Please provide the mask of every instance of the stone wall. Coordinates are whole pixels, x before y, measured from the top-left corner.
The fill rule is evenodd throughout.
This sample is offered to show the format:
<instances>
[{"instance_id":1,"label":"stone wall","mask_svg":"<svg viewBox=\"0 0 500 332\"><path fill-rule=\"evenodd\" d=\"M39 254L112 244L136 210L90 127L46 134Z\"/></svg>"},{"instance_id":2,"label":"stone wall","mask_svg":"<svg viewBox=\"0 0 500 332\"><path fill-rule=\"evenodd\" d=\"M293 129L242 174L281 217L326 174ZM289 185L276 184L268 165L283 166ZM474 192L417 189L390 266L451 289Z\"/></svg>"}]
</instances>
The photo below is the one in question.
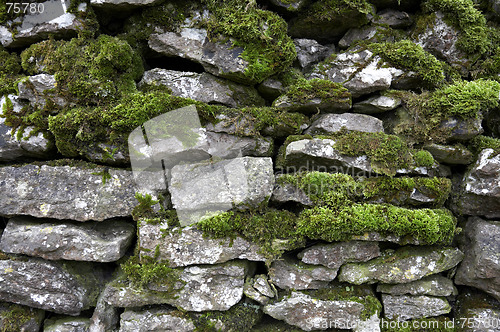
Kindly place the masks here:
<instances>
[{"instance_id":1,"label":"stone wall","mask_svg":"<svg viewBox=\"0 0 500 332\"><path fill-rule=\"evenodd\" d=\"M480 331L500 331L500 28L500 3L496 0L315 0L212 0L190 1L156 0L36 0L26 8L0 3L0 103L0 331Z\"/></svg>"}]
</instances>

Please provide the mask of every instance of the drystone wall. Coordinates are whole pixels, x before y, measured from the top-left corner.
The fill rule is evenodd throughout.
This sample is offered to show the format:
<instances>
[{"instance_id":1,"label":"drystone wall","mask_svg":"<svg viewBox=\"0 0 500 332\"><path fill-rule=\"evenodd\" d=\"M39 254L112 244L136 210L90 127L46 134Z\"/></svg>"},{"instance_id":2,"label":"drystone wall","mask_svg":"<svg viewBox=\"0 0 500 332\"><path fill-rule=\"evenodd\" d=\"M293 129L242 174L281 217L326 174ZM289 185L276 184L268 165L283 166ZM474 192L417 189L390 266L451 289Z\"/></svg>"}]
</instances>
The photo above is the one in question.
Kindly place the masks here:
<instances>
[{"instance_id":1,"label":"drystone wall","mask_svg":"<svg viewBox=\"0 0 500 332\"><path fill-rule=\"evenodd\" d=\"M485 331L500 331L500 2L496 0L199 0L35 0L24 6L18 1L0 2L0 97L0 331Z\"/></svg>"}]
</instances>

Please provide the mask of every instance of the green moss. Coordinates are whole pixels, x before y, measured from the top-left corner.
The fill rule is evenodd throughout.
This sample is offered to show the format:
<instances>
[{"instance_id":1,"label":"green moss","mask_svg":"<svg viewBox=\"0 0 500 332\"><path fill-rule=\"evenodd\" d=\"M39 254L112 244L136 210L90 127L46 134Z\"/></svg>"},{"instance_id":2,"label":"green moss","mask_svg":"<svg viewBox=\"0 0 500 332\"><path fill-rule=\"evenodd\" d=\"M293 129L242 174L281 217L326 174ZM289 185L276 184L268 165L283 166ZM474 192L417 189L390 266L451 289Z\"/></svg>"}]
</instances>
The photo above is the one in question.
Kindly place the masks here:
<instances>
[{"instance_id":1,"label":"green moss","mask_svg":"<svg viewBox=\"0 0 500 332\"><path fill-rule=\"evenodd\" d=\"M309 80L303 79L299 79L296 83L289 87L285 95L290 103L295 104L304 104L316 98L320 98L323 103L334 103L343 102L347 99L352 104L351 93L339 83L335 83L327 80L319 79L313 79Z\"/></svg>"},{"instance_id":2,"label":"green moss","mask_svg":"<svg viewBox=\"0 0 500 332\"><path fill-rule=\"evenodd\" d=\"M17 81L22 77L21 72L20 57L15 53L10 53L0 46L0 98L4 95L16 93L17 87Z\"/></svg>"},{"instance_id":3,"label":"green moss","mask_svg":"<svg viewBox=\"0 0 500 332\"><path fill-rule=\"evenodd\" d=\"M132 211L132 215L135 221L137 221L142 218L153 218L156 214L152 207L158 203L158 200L154 200L150 194L143 195L139 193L135 193L135 197L139 203Z\"/></svg>"},{"instance_id":4,"label":"green moss","mask_svg":"<svg viewBox=\"0 0 500 332\"><path fill-rule=\"evenodd\" d=\"M494 153L491 157L495 156L499 154L500 154L500 139L481 135L474 137L470 142L468 148L476 155L478 155L482 150L487 149L493 149Z\"/></svg>"},{"instance_id":5,"label":"green moss","mask_svg":"<svg viewBox=\"0 0 500 332\"><path fill-rule=\"evenodd\" d=\"M232 237L241 236L261 246L261 252L270 261L279 256L283 251L280 245L283 241L287 242L287 249L291 249L299 247L303 244L303 237L296 233L296 224L297 218L293 213L283 210L282 211L270 209L261 212L257 211L237 212L230 211L221 213L211 217L201 220L196 226L203 231L206 236L217 238Z\"/></svg>"},{"instance_id":6,"label":"green moss","mask_svg":"<svg viewBox=\"0 0 500 332\"><path fill-rule=\"evenodd\" d=\"M43 312L39 310L15 304L9 304L5 303L0 305L0 309L2 309L0 312L0 332L14 332L23 331L26 327L22 325L24 325L33 320L41 321L43 318Z\"/></svg>"},{"instance_id":7,"label":"green moss","mask_svg":"<svg viewBox=\"0 0 500 332\"><path fill-rule=\"evenodd\" d=\"M108 103L119 99L123 96L136 91L135 80L139 79L143 72L142 60L132 49L128 43L117 38L105 35L101 35L96 39L75 38L70 41L58 41L50 40L32 45L21 54L22 66L25 71L30 74L38 74L42 67L44 72L55 75L57 86L57 93L80 104L91 105L101 103Z\"/></svg>"},{"instance_id":8,"label":"green moss","mask_svg":"<svg viewBox=\"0 0 500 332\"><path fill-rule=\"evenodd\" d=\"M196 332L212 332L219 331L216 327L218 322L222 323L226 331L239 331L243 332L248 331L253 331L252 328L262 316L262 312L259 306L257 305L246 303L240 303L223 312L206 312L199 315L192 315Z\"/></svg>"},{"instance_id":9,"label":"green moss","mask_svg":"<svg viewBox=\"0 0 500 332\"><path fill-rule=\"evenodd\" d=\"M284 169L286 165L285 162L286 147L291 143L297 141L304 139L312 139L312 135L291 135L286 138L284 143L283 144L279 149L278 154L276 160L276 167L279 168Z\"/></svg>"},{"instance_id":10,"label":"green moss","mask_svg":"<svg viewBox=\"0 0 500 332\"><path fill-rule=\"evenodd\" d=\"M458 42L458 47L470 54L477 53L481 54L487 52L492 45L489 36L490 32L486 25L486 20L482 13L475 7L474 1L470 0L427 0L422 6L425 12L432 13L438 11L442 11L445 15L446 19L450 20L461 32Z\"/></svg>"},{"instance_id":11,"label":"green moss","mask_svg":"<svg viewBox=\"0 0 500 332\"><path fill-rule=\"evenodd\" d=\"M447 317L438 317L434 318L416 319L408 321L386 320L381 324L381 331L384 332L452 332L456 331L455 326L460 325L462 323L457 324L457 321L453 322Z\"/></svg>"},{"instance_id":12,"label":"green moss","mask_svg":"<svg viewBox=\"0 0 500 332\"><path fill-rule=\"evenodd\" d=\"M368 45L368 47L383 59L396 67L416 72L424 81L433 86L439 85L445 80L443 64L432 55L424 50L421 46L416 44L409 40L402 40L395 42L388 42Z\"/></svg>"},{"instance_id":13,"label":"green moss","mask_svg":"<svg viewBox=\"0 0 500 332\"><path fill-rule=\"evenodd\" d=\"M428 167L432 166L435 162L433 157L431 153L425 150L419 150L413 154L414 159L416 166L423 167Z\"/></svg>"},{"instance_id":14,"label":"green moss","mask_svg":"<svg viewBox=\"0 0 500 332\"><path fill-rule=\"evenodd\" d=\"M342 16L356 12L364 14L369 14L372 10L371 6L368 1L362 0L326 0L324 1L320 1L315 3L307 10L306 14L309 20L314 21L312 20L329 21L334 20L337 16Z\"/></svg>"}]
</instances>

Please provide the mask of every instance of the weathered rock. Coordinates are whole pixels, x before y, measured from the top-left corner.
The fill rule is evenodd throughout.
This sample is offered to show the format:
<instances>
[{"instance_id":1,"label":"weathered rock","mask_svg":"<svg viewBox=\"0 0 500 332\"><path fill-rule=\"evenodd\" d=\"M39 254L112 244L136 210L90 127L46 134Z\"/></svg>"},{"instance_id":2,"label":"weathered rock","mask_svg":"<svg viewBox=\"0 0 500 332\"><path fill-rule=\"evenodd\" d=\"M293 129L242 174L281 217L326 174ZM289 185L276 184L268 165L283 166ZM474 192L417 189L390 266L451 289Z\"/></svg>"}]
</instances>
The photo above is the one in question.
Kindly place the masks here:
<instances>
[{"instance_id":1,"label":"weathered rock","mask_svg":"<svg viewBox=\"0 0 500 332\"><path fill-rule=\"evenodd\" d=\"M193 266L180 269L179 282L175 285L173 290L169 289L170 285L154 284L150 283L147 289L135 286L126 280L119 279L108 285L104 291L106 300L110 305L118 307L138 307L151 304L170 304L187 311L227 310L240 301L243 295L244 278L251 273L251 265L244 261L234 261L217 265Z\"/></svg>"},{"instance_id":2,"label":"weathered rock","mask_svg":"<svg viewBox=\"0 0 500 332\"><path fill-rule=\"evenodd\" d=\"M216 104L220 104L232 107L245 106L265 106L265 101L258 94L256 89L219 78L207 73L200 73L176 71L157 68L145 72L139 86L146 85L159 86L157 85L165 86L172 91L172 95L196 100L207 103Z\"/></svg>"},{"instance_id":3,"label":"weathered rock","mask_svg":"<svg viewBox=\"0 0 500 332\"><path fill-rule=\"evenodd\" d=\"M336 133L343 129L355 131L368 132L384 132L383 122L377 118L362 114L344 113L342 114L324 114L314 121L308 129L303 133L310 135L328 135Z\"/></svg>"},{"instance_id":4,"label":"weathered rock","mask_svg":"<svg viewBox=\"0 0 500 332\"><path fill-rule=\"evenodd\" d=\"M286 87L283 82L279 79L275 77L270 77L262 82L258 87L258 91L264 98L268 99L273 100L277 98L281 95L286 92Z\"/></svg>"},{"instance_id":5,"label":"weathered rock","mask_svg":"<svg viewBox=\"0 0 500 332\"><path fill-rule=\"evenodd\" d=\"M454 307L454 317L456 321L468 322L466 323L461 330L468 332L496 332L500 330L499 322L500 316L500 302L480 291L466 288L461 291Z\"/></svg>"},{"instance_id":6,"label":"weathered rock","mask_svg":"<svg viewBox=\"0 0 500 332\"><path fill-rule=\"evenodd\" d=\"M378 284L377 288L377 292L380 292L393 295L406 295L404 294L414 295L447 296L455 295L458 293L453 283L453 281L445 277L438 275L432 275L421 279L403 284L397 284L393 285L389 284Z\"/></svg>"},{"instance_id":7,"label":"weathered rock","mask_svg":"<svg viewBox=\"0 0 500 332\"><path fill-rule=\"evenodd\" d=\"M8 259L0 261L0 299L6 301L25 305L64 314L75 315L95 304L103 281L103 271L101 266L88 263L67 263L46 261L36 258L23 258L23 260L16 260Z\"/></svg>"},{"instance_id":8,"label":"weathered rock","mask_svg":"<svg viewBox=\"0 0 500 332\"><path fill-rule=\"evenodd\" d=\"M370 40L375 37L380 28L372 26L364 26L360 28L355 28L349 29L339 42L339 46L342 50L348 48L356 42Z\"/></svg>"},{"instance_id":9,"label":"weathered rock","mask_svg":"<svg viewBox=\"0 0 500 332\"><path fill-rule=\"evenodd\" d=\"M422 318L437 316L447 314L451 311L451 306L445 298L426 296L409 296L405 295L397 296L385 294L382 294L382 301L384 309L384 314L387 319L393 319L404 320Z\"/></svg>"},{"instance_id":10,"label":"weathered rock","mask_svg":"<svg viewBox=\"0 0 500 332\"><path fill-rule=\"evenodd\" d=\"M433 54L438 58L443 59L456 69L465 75L471 63L465 52L457 48L458 37L460 33L457 29L449 25L444 18L444 14L438 11L429 17L424 17L420 18L425 24L424 30L416 36L417 43L423 47L427 51Z\"/></svg>"},{"instance_id":11,"label":"weathered rock","mask_svg":"<svg viewBox=\"0 0 500 332\"><path fill-rule=\"evenodd\" d=\"M349 242L344 242L325 244L318 244L308 248L299 253L298 256L304 263L325 266L331 269L339 269L344 263L355 262L365 262L376 257L380 256L380 250L377 242L369 242L351 241Z\"/></svg>"},{"instance_id":12,"label":"weathered rock","mask_svg":"<svg viewBox=\"0 0 500 332\"><path fill-rule=\"evenodd\" d=\"M45 320L44 325L44 332L89 332L90 321L88 318L80 317L67 317L65 318L61 318L49 319Z\"/></svg>"},{"instance_id":13,"label":"weathered rock","mask_svg":"<svg viewBox=\"0 0 500 332\"><path fill-rule=\"evenodd\" d=\"M335 51L334 47L323 46L313 39L295 39L294 42L297 53L297 58L300 65L303 69L308 69L314 64L324 59L334 51Z\"/></svg>"},{"instance_id":14,"label":"weathered rock","mask_svg":"<svg viewBox=\"0 0 500 332\"><path fill-rule=\"evenodd\" d=\"M264 257L258 253L260 247L240 237L233 239L228 238L222 239L212 239L203 236L203 232L194 227L187 227L180 229L177 228L167 231L161 228L167 228L167 225L157 224L149 224L146 222L142 222L139 228L139 246L141 256L147 256L154 257L160 261L167 260L170 267L177 267L198 264L215 264L224 262L235 259L245 259L253 261L265 261Z\"/></svg>"},{"instance_id":15,"label":"weathered rock","mask_svg":"<svg viewBox=\"0 0 500 332\"><path fill-rule=\"evenodd\" d=\"M61 107L65 107L68 103L64 98L51 90L55 90L57 83L53 75L45 74L38 74L40 75L31 76L22 81L18 85L19 95L19 99L28 99L32 106L44 107L47 101L50 101Z\"/></svg>"},{"instance_id":16,"label":"weathered rock","mask_svg":"<svg viewBox=\"0 0 500 332\"><path fill-rule=\"evenodd\" d=\"M378 282L394 284L397 283L405 283L420 279L426 276L442 272L452 268L458 264L463 259L464 255L458 248L412 247L408 246L394 251L385 251L382 256L364 263L349 263L342 266L339 273L339 280L343 282L348 282L353 284L372 283Z\"/></svg>"},{"instance_id":17,"label":"weathered rock","mask_svg":"<svg viewBox=\"0 0 500 332\"><path fill-rule=\"evenodd\" d=\"M162 1L163 0L90 0L91 5L99 8L114 9L120 10L127 9L133 9L144 6L153 5Z\"/></svg>"},{"instance_id":18,"label":"weathered rock","mask_svg":"<svg viewBox=\"0 0 500 332\"><path fill-rule=\"evenodd\" d=\"M317 113L318 111L323 112L341 112L349 110L351 107L352 102L351 100L351 96L347 94L345 97L340 97L333 100L319 97L312 96L304 101L297 102L290 98L288 94L285 94L279 97L273 102L273 106L289 112L298 112L308 114Z\"/></svg>"},{"instance_id":19,"label":"weathered rock","mask_svg":"<svg viewBox=\"0 0 500 332\"><path fill-rule=\"evenodd\" d=\"M19 129L12 132L12 128L5 124L6 119L0 116L0 161L8 161L18 159L16 158L31 157L46 158L52 155L55 149L53 141L45 137L44 132L33 133L33 135L30 134L36 128L29 126L24 129L20 139L18 139ZM9 95L7 96L3 96L0 100L0 111L4 110L4 107L9 107L12 112L20 113L26 104L14 95Z\"/></svg>"},{"instance_id":20,"label":"weathered rock","mask_svg":"<svg viewBox=\"0 0 500 332\"><path fill-rule=\"evenodd\" d=\"M17 19L13 21L8 21L5 26L0 26L0 41L4 47L18 48L26 46L48 38L50 36L57 38L64 38L76 36L81 29L90 29L86 24L86 20L80 17L80 14L87 12L87 3L81 3L77 9L78 15L68 12L69 7L69 3L55 0L50 0L43 2L43 11L39 6L35 12L28 15L21 16L21 19ZM12 35L11 30L15 31Z\"/></svg>"},{"instance_id":21,"label":"weathered rock","mask_svg":"<svg viewBox=\"0 0 500 332\"><path fill-rule=\"evenodd\" d=\"M463 120L452 117L445 120L440 124L440 128L445 129L450 131L448 138L448 140L465 141L472 139L474 137L483 133L482 122L481 118L475 118Z\"/></svg>"},{"instance_id":22,"label":"weathered rock","mask_svg":"<svg viewBox=\"0 0 500 332\"><path fill-rule=\"evenodd\" d=\"M278 203L295 202L301 204L305 206L313 206L313 202L309 197L302 189L298 188L294 185L289 183L279 183L279 178L281 177L281 173L276 175L275 186L271 197L271 201Z\"/></svg>"},{"instance_id":23,"label":"weathered rock","mask_svg":"<svg viewBox=\"0 0 500 332\"><path fill-rule=\"evenodd\" d=\"M283 320L287 323L298 327L306 331L319 330L325 330L329 328L335 327L343 329L354 329L358 331L362 331L357 326L361 327L363 322L370 321L371 328L365 331L379 331L378 313L381 307L368 308L368 303L363 301L363 297L359 297L357 301L352 298L348 299L343 299L331 300L309 295L308 293L297 291L291 291L290 296L283 297L278 301L264 306L263 311L267 314L278 320ZM365 315L369 315L368 319L364 318ZM376 298L372 299L376 302Z\"/></svg>"},{"instance_id":24,"label":"weathered rock","mask_svg":"<svg viewBox=\"0 0 500 332\"><path fill-rule=\"evenodd\" d=\"M500 218L500 186L498 186L498 180L500 177L500 154L496 155L493 149L484 149L478 154L478 159L471 169L467 171L460 185L456 190L458 192L452 203L452 207L457 213L461 213L467 215L482 215L488 218Z\"/></svg>"},{"instance_id":25,"label":"weathered rock","mask_svg":"<svg viewBox=\"0 0 500 332\"><path fill-rule=\"evenodd\" d=\"M271 3L277 7L285 9L290 12L295 12L300 10L306 6L309 2L308 0L284 0L286 1L278 0L270 0Z\"/></svg>"},{"instance_id":26,"label":"weathered rock","mask_svg":"<svg viewBox=\"0 0 500 332\"><path fill-rule=\"evenodd\" d=\"M104 293L101 293L98 299L97 298L97 303L92 316L90 320L89 332L107 332L116 331L116 328L120 319L120 309L112 306L107 303L105 298L103 297Z\"/></svg>"},{"instance_id":27,"label":"weathered rock","mask_svg":"<svg viewBox=\"0 0 500 332\"><path fill-rule=\"evenodd\" d=\"M353 97L358 97L378 91L388 89L391 85L393 79L401 76L405 73L402 70L394 68L382 62L380 56L374 56L372 52L367 49L362 51L350 51L339 54L333 59L321 63L315 66L309 78L316 78L327 79L338 83L342 83L351 93Z\"/></svg>"},{"instance_id":28,"label":"weathered rock","mask_svg":"<svg viewBox=\"0 0 500 332\"><path fill-rule=\"evenodd\" d=\"M0 302L0 331L10 331L37 332L40 330L44 317L44 312L45 311L28 307L22 306L16 304Z\"/></svg>"},{"instance_id":29,"label":"weathered rock","mask_svg":"<svg viewBox=\"0 0 500 332\"><path fill-rule=\"evenodd\" d=\"M277 292L273 285L268 280L267 275L257 275L253 278L249 278L245 281L244 290L244 295L258 302L263 305L267 304L271 298L277 297Z\"/></svg>"},{"instance_id":30,"label":"weathered rock","mask_svg":"<svg viewBox=\"0 0 500 332\"><path fill-rule=\"evenodd\" d=\"M358 113L371 114L381 113L393 110L401 105L401 99L393 96L374 96L376 97L371 97L363 101L353 104L353 111Z\"/></svg>"},{"instance_id":31,"label":"weathered rock","mask_svg":"<svg viewBox=\"0 0 500 332\"><path fill-rule=\"evenodd\" d=\"M224 211L231 209L234 205L244 207L256 206L270 198L274 185L273 167L271 158L261 158L243 157L209 164L205 163L180 165L172 168L169 185L173 207L177 210L177 215L182 226L198 221L200 217L209 212Z\"/></svg>"},{"instance_id":32,"label":"weathered rock","mask_svg":"<svg viewBox=\"0 0 500 332\"><path fill-rule=\"evenodd\" d=\"M242 301L226 311L211 311L204 313L190 313L190 315L193 319L197 327L196 331L203 330L211 330L215 329L222 332L249 331L254 331L253 327L259 322L263 315L261 308L257 305L249 303L246 301Z\"/></svg>"},{"instance_id":33,"label":"weathered rock","mask_svg":"<svg viewBox=\"0 0 500 332\"><path fill-rule=\"evenodd\" d=\"M465 254L464 261L460 264L455 277L455 283L461 285L468 285L482 290L500 300L500 262L499 258L500 246L500 222L483 220L477 217L471 217L466 224L464 234L460 246Z\"/></svg>"},{"instance_id":34,"label":"weathered rock","mask_svg":"<svg viewBox=\"0 0 500 332\"><path fill-rule=\"evenodd\" d=\"M169 331L188 332L195 331L196 328L193 321L188 315L182 314L178 311L170 308L166 308L158 307L160 308L140 309L127 309L120 317L120 332L130 332L153 331Z\"/></svg>"},{"instance_id":35,"label":"weathered rock","mask_svg":"<svg viewBox=\"0 0 500 332\"><path fill-rule=\"evenodd\" d=\"M285 258L282 260L277 260L272 263L269 269L269 274L272 283L282 289L294 289L298 290L309 289L317 289L326 287L330 281L332 281L336 277L338 269L332 269L322 266L308 265L290 258Z\"/></svg>"},{"instance_id":36,"label":"weathered rock","mask_svg":"<svg viewBox=\"0 0 500 332\"><path fill-rule=\"evenodd\" d=\"M385 9L377 13L377 14L372 21L375 25L376 24L386 25L393 28L402 29L407 28L412 25L413 21L411 17L405 12L395 10L391 9Z\"/></svg>"},{"instance_id":37,"label":"weathered rock","mask_svg":"<svg viewBox=\"0 0 500 332\"><path fill-rule=\"evenodd\" d=\"M471 151L470 151L462 145L458 144L452 146L446 145L442 145L434 143L430 144L424 145L424 149L428 151L433 155L434 159L438 161L446 164L459 165L466 165L471 163L474 161L474 157Z\"/></svg>"},{"instance_id":38,"label":"weathered rock","mask_svg":"<svg viewBox=\"0 0 500 332\"><path fill-rule=\"evenodd\" d=\"M129 222L114 220L103 223L93 222L82 224L39 220L29 217L15 217L10 219L3 233L0 243L0 250L7 253L22 254L40 257L51 260L58 260L62 259L80 261L112 262L121 258L132 242L135 232L135 227Z\"/></svg>"},{"instance_id":39,"label":"weathered rock","mask_svg":"<svg viewBox=\"0 0 500 332\"><path fill-rule=\"evenodd\" d=\"M103 184L103 176L104 168L98 167L92 169L79 166L73 167L67 166L28 165L19 167L0 167L0 192L5 193L0 196L0 216L27 215L44 218L69 219L80 221L95 220L99 221L115 217L130 216L132 210L137 203L135 196L135 186L131 171L112 169L107 170L110 177Z\"/></svg>"}]
</instances>

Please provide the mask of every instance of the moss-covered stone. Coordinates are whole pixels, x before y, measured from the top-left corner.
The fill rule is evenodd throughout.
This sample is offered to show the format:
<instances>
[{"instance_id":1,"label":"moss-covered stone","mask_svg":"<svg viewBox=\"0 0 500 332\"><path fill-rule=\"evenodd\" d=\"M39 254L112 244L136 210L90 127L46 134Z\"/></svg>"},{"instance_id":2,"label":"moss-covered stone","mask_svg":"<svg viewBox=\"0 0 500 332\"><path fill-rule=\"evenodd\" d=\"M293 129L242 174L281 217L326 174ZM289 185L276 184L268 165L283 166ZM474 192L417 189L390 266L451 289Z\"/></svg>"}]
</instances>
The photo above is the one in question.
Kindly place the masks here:
<instances>
[{"instance_id":1,"label":"moss-covered stone","mask_svg":"<svg viewBox=\"0 0 500 332\"><path fill-rule=\"evenodd\" d=\"M44 312L41 310L32 308L10 303L0 303L0 331L5 332L30 331L38 330L40 328L42 321L44 317Z\"/></svg>"},{"instance_id":2,"label":"moss-covered stone","mask_svg":"<svg viewBox=\"0 0 500 332\"><path fill-rule=\"evenodd\" d=\"M10 53L0 46L0 99L2 95L13 94L16 92L17 85L16 82L22 77L21 72L22 69L19 56L15 53Z\"/></svg>"},{"instance_id":3,"label":"moss-covered stone","mask_svg":"<svg viewBox=\"0 0 500 332\"><path fill-rule=\"evenodd\" d=\"M500 152L500 139L481 135L479 135L470 141L469 146L469 147L473 153L477 156L482 150L487 149L493 149L494 151L493 155L491 157L498 155Z\"/></svg>"},{"instance_id":4,"label":"moss-covered stone","mask_svg":"<svg viewBox=\"0 0 500 332\"><path fill-rule=\"evenodd\" d=\"M263 314L261 309L258 305L242 302L225 311L221 312L214 311L201 314L191 314L195 327L195 332L208 332L224 330L225 331L239 331L244 332L249 331L253 331L253 326L259 321Z\"/></svg>"}]
</instances>

